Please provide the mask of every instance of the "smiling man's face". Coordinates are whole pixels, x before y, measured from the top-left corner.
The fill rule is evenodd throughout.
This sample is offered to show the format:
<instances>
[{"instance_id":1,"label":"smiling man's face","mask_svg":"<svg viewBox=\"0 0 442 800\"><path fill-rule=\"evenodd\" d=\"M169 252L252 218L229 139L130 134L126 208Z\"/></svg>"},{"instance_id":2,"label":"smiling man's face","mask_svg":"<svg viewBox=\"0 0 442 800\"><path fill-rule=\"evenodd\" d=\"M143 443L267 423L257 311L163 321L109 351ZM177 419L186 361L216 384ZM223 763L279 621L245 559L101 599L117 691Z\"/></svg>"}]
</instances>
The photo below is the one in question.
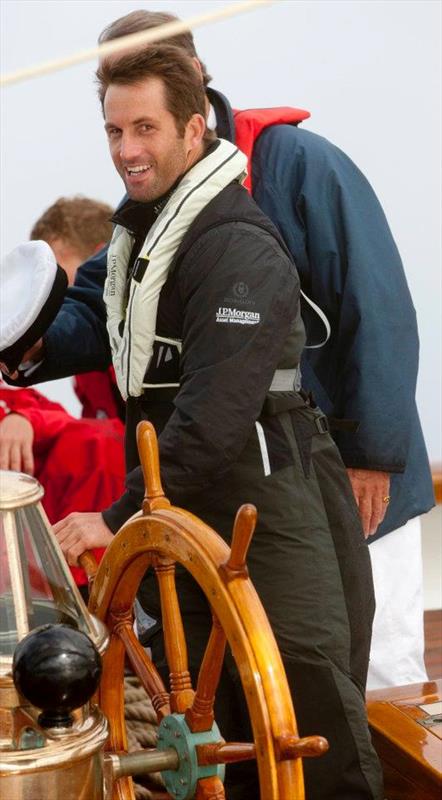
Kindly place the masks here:
<instances>
[{"instance_id":1,"label":"smiling man's face","mask_svg":"<svg viewBox=\"0 0 442 800\"><path fill-rule=\"evenodd\" d=\"M195 131L191 121L187 124L183 137L179 136L174 117L167 108L164 84L160 77L145 78L136 84L111 84L107 89L104 101L105 128L108 138L111 156L117 170L124 182L128 195L136 201L147 202L155 200L165 194L180 176L184 174L200 155L195 149Z\"/></svg>"}]
</instances>

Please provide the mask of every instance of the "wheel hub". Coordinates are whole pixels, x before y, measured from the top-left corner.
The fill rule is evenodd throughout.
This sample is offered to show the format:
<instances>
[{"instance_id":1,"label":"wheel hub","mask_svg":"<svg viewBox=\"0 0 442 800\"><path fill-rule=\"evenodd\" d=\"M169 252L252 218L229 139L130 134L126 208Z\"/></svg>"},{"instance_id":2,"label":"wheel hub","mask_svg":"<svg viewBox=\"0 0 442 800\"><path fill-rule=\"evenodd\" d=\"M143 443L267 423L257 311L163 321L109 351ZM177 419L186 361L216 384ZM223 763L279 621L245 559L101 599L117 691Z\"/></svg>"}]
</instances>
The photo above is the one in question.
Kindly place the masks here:
<instances>
[{"instance_id":1,"label":"wheel hub","mask_svg":"<svg viewBox=\"0 0 442 800\"><path fill-rule=\"evenodd\" d=\"M219 742L221 738L218 726L214 722L210 730L196 733L191 732L186 722L183 714L171 714L163 719L159 727L157 746L159 750L166 750L172 747L178 752L180 765L178 770L168 770L161 773L167 790L174 800L191 800L195 794L198 780L206 777L217 776L224 782L225 765L217 765L199 766L196 749L197 745L211 744Z\"/></svg>"}]
</instances>

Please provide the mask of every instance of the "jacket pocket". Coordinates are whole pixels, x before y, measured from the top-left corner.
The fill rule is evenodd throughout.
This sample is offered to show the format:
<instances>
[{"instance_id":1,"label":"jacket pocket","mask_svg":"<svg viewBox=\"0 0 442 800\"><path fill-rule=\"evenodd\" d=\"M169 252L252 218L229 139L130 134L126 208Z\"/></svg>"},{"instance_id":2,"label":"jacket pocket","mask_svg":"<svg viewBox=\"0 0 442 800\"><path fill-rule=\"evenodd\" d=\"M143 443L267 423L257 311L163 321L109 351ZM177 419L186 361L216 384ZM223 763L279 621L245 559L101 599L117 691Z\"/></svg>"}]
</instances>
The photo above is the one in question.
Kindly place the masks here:
<instances>
[{"instance_id":1,"label":"jacket pocket","mask_svg":"<svg viewBox=\"0 0 442 800\"><path fill-rule=\"evenodd\" d=\"M262 463L262 467L265 478L266 477L277 471L294 464L293 450L289 440L280 419L280 415L268 417L261 417L255 424L257 439Z\"/></svg>"}]
</instances>

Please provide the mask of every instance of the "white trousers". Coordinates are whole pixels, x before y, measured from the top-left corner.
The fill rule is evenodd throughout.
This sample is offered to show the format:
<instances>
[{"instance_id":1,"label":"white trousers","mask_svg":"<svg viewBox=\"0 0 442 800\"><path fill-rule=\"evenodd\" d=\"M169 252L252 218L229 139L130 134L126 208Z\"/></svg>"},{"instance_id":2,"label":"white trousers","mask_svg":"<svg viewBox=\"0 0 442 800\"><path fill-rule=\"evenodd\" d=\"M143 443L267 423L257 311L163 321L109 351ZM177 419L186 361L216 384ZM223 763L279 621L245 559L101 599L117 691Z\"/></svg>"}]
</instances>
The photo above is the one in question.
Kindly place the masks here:
<instances>
[{"instance_id":1,"label":"white trousers","mask_svg":"<svg viewBox=\"0 0 442 800\"><path fill-rule=\"evenodd\" d=\"M421 549L421 525L419 516L369 546L373 573L376 604L367 686L368 690L428 681L424 661L423 588L422 554Z\"/></svg>"}]
</instances>

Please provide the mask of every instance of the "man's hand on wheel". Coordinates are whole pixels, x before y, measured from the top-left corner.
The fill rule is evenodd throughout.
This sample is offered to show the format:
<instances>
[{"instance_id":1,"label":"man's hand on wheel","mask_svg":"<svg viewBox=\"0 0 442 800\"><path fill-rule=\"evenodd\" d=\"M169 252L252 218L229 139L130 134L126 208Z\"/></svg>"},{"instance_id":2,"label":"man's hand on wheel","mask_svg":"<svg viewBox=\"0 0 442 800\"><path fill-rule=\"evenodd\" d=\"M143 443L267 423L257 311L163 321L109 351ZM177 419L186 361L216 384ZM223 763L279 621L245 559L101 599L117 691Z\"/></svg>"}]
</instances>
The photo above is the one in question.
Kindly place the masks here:
<instances>
[{"instance_id":1,"label":"man's hand on wheel","mask_svg":"<svg viewBox=\"0 0 442 800\"><path fill-rule=\"evenodd\" d=\"M113 534L105 523L101 514L97 512L78 513L74 512L58 522L53 527L57 539L68 563L72 566L78 566L78 557L86 550L102 547L106 548L113 538Z\"/></svg>"}]
</instances>

